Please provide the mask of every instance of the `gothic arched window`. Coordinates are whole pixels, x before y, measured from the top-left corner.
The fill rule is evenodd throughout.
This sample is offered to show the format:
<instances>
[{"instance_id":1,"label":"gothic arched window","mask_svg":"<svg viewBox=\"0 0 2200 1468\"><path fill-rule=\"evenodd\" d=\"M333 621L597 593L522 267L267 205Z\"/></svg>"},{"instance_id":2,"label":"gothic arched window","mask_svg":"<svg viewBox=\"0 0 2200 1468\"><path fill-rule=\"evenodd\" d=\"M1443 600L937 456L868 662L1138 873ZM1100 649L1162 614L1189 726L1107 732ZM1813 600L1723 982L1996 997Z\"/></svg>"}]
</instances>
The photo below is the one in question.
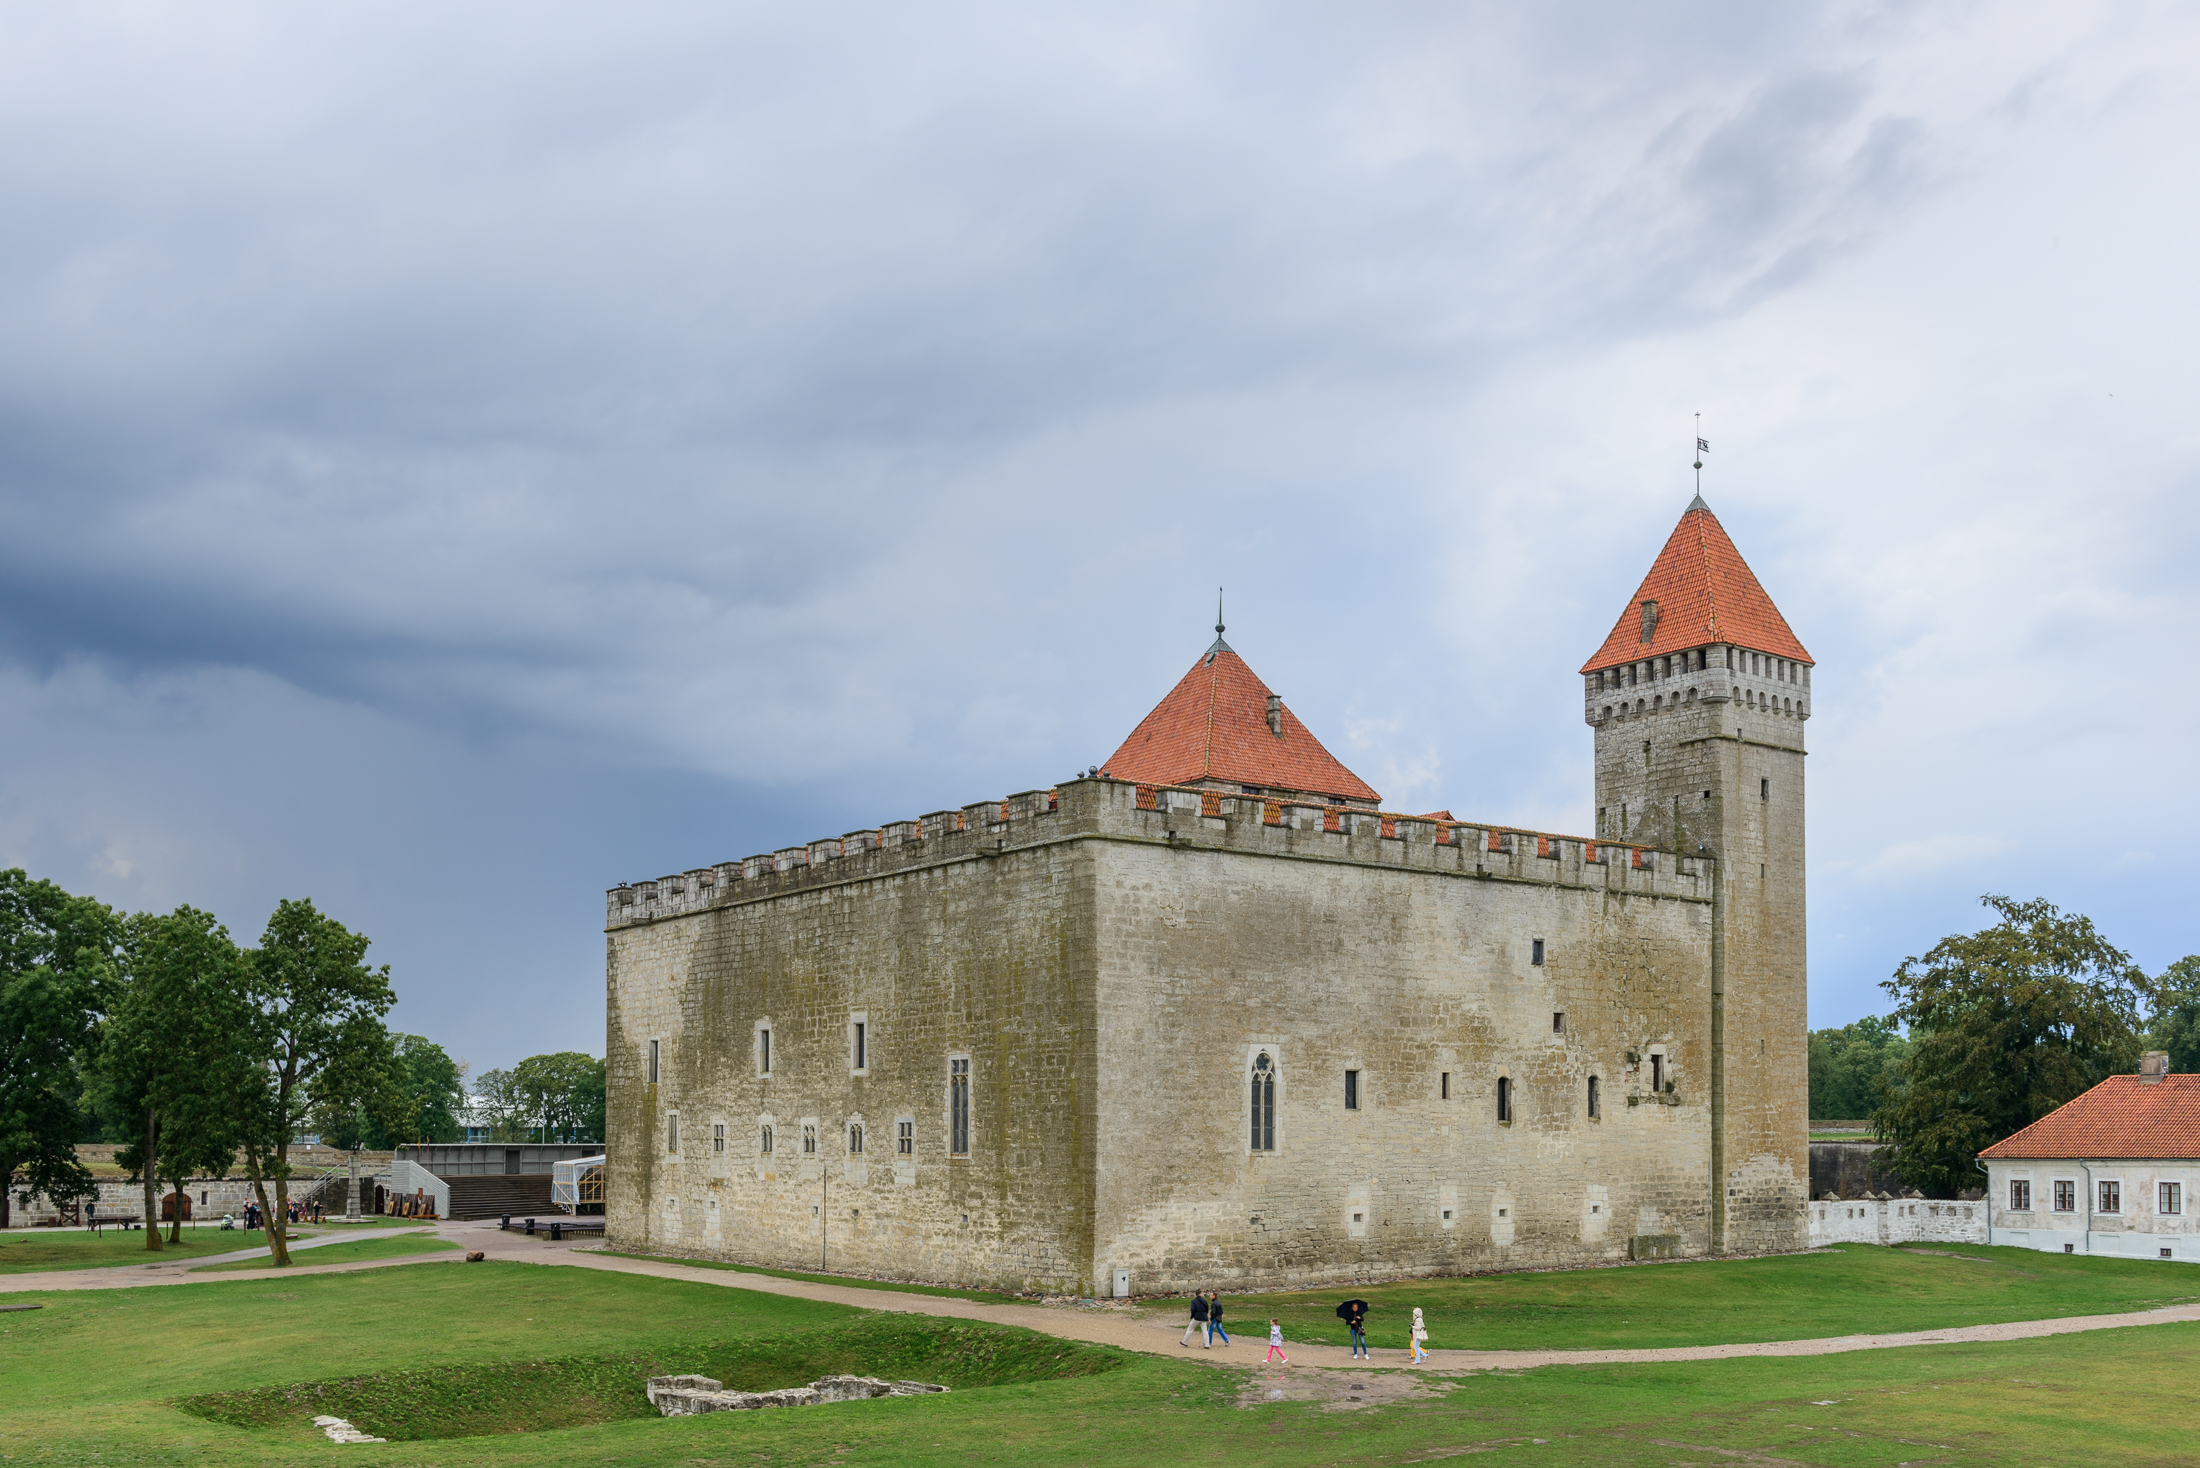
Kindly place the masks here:
<instances>
[{"instance_id":1,"label":"gothic arched window","mask_svg":"<svg viewBox=\"0 0 2200 1468\"><path fill-rule=\"evenodd\" d=\"M1252 1069L1250 1093L1250 1148L1254 1151L1275 1151L1275 1092L1276 1068L1270 1056L1264 1051L1257 1056Z\"/></svg>"}]
</instances>

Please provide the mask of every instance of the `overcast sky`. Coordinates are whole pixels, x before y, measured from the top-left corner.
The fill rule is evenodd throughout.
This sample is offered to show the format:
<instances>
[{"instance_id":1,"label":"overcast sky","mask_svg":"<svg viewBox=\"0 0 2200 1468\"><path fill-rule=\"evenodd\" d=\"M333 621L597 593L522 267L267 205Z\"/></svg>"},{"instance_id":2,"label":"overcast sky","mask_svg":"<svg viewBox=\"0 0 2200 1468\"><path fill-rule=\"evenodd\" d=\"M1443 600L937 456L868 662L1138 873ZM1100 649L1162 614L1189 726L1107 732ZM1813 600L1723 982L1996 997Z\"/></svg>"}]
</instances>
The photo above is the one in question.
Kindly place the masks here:
<instances>
[{"instance_id":1,"label":"overcast sky","mask_svg":"<svg viewBox=\"0 0 2200 1468\"><path fill-rule=\"evenodd\" d=\"M1712 443L1703 492L1817 661L1809 728L1812 1025L1883 1010L1878 981L2003 892L2085 911L2151 970L2200 947L2179 851L2196 818L2193 741L2200 220L2200 14L2149 4L1192 5L1137 6L9 6L0 43L0 860L132 909L203 906L252 939L279 897L306 896L371 937L402 998L392 1020L484 1068L549 1048L602 1051L604 888L1048 783L1104 758L1210 640L1215 586L1226 583L1231 644L1394 807L1571 832L1591 829L1591 743L1574 670L1600 643L1689 499L1693 413Z\"/></svg>"}]
</instances>

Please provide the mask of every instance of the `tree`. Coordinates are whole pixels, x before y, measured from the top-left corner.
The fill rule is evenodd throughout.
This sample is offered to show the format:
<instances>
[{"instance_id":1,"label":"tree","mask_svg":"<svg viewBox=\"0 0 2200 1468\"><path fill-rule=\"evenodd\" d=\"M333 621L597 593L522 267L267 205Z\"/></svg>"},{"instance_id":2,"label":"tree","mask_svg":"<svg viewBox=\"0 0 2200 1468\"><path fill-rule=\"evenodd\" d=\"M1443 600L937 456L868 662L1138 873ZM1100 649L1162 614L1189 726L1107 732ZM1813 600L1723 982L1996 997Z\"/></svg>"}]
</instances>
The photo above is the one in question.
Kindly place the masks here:
<instances>
[{"instance_id":1,"label":"tree","mask_svg":"<svg viewBox=\"0 0 2200 1468\"><path fill-rule=\"evenodd\" d=\"M76 1158L75 1143L84 1123L77 1102L83 1087L82 1071L96 1046L96 1024L114 980L122 930L119 918L103 904L71 894L18 868L0 871L0 1229L8 1226L11 1201L19 1187L25 1200L42 1193L58 1202L97 1193L89 1172Z\"/></svg>"},{"instance_id":2,"label":"tree","mask_svg":"<svg viewBox=\"0 0 2200 1468\"><path fill-rule=\"evenodd\" d=\"M309 1116L316 1133L348 1153L346 1216L358 1215L358 1153L363 1147L387 1145L379 1139L409 1135L414 1131L419 1107L409 1090L407 1069L395 1041L414 1037L392 1036L385 1031L368 1043L356 1044L333 1060L312 1082Z\"/></svg>"},{"instance_id":3,"label":"tree","mask_svg":"<svg viewBox=\"0 0 2200 1468\"><path fill-rule=\"evenodd\" d=\"M489 1116L494 1138L505 1141L601 1141L604 1118L605 1094L605 1063L581 1052L556 1052L524 1058L509 1070L486 1070L476 1081L476 1092Z\"/></svg>"},{"instance_id":4,"label":"tree","mask_svg":"<svg viewBox=\"0 0 2200 1468\"><path fill-rule=\"evenodd\" d=\"M1823 1029L1810 1033L1808 1048L1810 1117L1828 1119L1863 1119L1881 1103L1881 1088L1899 1089L1900 1064L1910 1048L1894 1021L1870 1015L1844 1027Z\"/></svg>"},{"instance_id":5,"label":"tree","mask_svg":"<svg viewBox=\"0 0 2200 1468\"><path fill-rule=\"evenodd\" d=\"M247 967L244 955L212 914L181 906L170 916L141 915L128 920L125 974L102 1030L99 1069L106 1082L106 1105L130 1118L129 1138L116 1154L117 1163L143 1178L147 1249L160 1249L155 1193L161 1180L168 1181L176 1198L170 1239L180 1240L183 1179L208 1171L226 1171L236 1151L240 1099L253 1088L248 1053L236 1043L252 1026L245 996Z\"/></svg>"},{"instance_id":6,"label":"tree","mask_svg":"<svg viewBox=\"0 0 2200 1468\"><path fill-rule=\"evenodd\" d=\"M1889 1163L1910 1184L1946 1197L1975 1184L1974 1158L1981 1149L2017 1131L2115 1073L2130 1069L2138 1054L2138 1007L2151 988L2148 979L2083 916L2063 913L2042 899L2024 903L1991 894L1981 899L2002 921L1977 933L1945 937L1922 958L1907 958L1883 986L1900 1001L1894 1015L1914 1036L1903 1068L1907 1089L1885 1097L1871 1115L1879 1134L1892 1144Z\"/></svg>"},{"instance_id":7,"label":"tree","mask_svg":"<svg viewBox=\"0 0 2200 1468\"><path fill-rule=\"evenodd\" d=\"M2152 1047L2168 1052L2171 1071L2178 1073L2200 1072L2200 954L2183 958L2170 965L2159 980L2155 1006L2147 1037Z\"/></svg>"},{"instance_id":8,"label":"tree","mask_svg":"<svg viewBox=\"0 0 2200 1468\"><path fill-rule=\"evenodd\" d=\"M396 1129L369 1127L366 1145L384 1150L412 1140L445 1143L461 1141L464 1128L459 1116L466 1103L464 1068L436 1043L414 1034L393 1034L394 1081L409 1103L404 1125Z\"/></svg>"},{"instance_id":9,"label":"tree","mask_svg":"<svg viewBox=\"0 0 2200 1468\"><path fill-rule=\"evenodd\" d=\"M389 1052L383 1017L395 1002L386 967L371 969L363 961L370 940L318 912L310 900L285 900L279 904L251 958L252 1043L259 1061L256 1090L244 1110L244 1147L249 1172L262 1209L268 1213L270 1247L276 1267L289 1264L284 1219L288 1204L289 1146L311 1108L317 1080L342 1078L348 1068L370 1068Z\"/></svg>"}]
</instances>

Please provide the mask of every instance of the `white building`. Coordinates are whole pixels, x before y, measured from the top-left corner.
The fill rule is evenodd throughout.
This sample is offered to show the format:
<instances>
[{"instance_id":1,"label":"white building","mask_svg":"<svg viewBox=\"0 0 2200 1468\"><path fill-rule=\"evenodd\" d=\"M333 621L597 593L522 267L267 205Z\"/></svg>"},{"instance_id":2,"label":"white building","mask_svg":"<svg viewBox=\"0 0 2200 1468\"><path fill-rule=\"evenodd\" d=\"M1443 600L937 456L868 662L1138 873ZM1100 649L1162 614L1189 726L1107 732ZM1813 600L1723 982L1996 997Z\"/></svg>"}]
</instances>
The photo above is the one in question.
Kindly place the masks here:
<instances>
[{"instance_id":1,"label":"white building","mask_svg":"<svg viewBox=\"0 0 2200 1468\"><path fill-rule=\"evenodd\" d=\"M2200 1074L2168 1074L2165 1053L2147 1052L2137 1075L2114 1076L1979 1155L1988 1170L1989 1243L2066 1253L2200 1262L2200 1233L2194 1227L2195 1187L2200 1184Z\"/></svg>"}]
</instances>

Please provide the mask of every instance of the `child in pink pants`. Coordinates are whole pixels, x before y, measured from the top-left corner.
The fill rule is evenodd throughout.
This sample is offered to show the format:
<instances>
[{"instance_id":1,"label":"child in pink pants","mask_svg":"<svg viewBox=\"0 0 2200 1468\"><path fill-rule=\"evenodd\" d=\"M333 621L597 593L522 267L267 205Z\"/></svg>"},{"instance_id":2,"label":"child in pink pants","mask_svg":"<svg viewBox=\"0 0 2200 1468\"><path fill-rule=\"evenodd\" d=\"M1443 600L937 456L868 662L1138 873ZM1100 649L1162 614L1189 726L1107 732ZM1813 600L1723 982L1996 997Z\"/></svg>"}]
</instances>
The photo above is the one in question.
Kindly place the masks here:
<instances>
[{"instance_id":1,"label":"child in pink pants","mask_svg":"<svg viewBox=\"0 0 2200 1468\"><path fill-rule=\"evenodd\" d=\"M1268 1353L1264 1363L1281 1360L1288 1365L1288 1359L1283 1350L1283 1341L1280 1324L1276 1319L1272 1318L1270 1324Z\"/></svg>"}]
</instances>

